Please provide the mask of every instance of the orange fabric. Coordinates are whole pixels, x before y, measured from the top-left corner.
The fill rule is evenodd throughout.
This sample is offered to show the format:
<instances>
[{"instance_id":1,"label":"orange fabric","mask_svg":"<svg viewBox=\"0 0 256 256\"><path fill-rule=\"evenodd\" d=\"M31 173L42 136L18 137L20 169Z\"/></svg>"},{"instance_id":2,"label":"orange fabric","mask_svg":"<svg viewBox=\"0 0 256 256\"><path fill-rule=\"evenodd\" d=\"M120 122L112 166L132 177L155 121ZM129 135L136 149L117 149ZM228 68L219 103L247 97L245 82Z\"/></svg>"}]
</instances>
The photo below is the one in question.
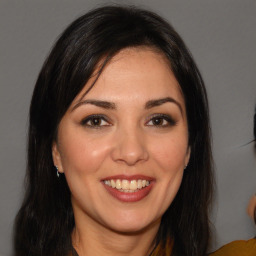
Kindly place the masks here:
<instances>
[{"instance_id":1,"label":"orange fabric","mask_svg":"<svg viewBox=\"0 0 256 256\"><path fill-rule=\"evenodd\" d=\"M210 256L256 256L256 239L251 239L247 241L244 240L234 241L226 245L225 245L218 250L213 253L210 254Z\"/></svg>"}]
</instances>

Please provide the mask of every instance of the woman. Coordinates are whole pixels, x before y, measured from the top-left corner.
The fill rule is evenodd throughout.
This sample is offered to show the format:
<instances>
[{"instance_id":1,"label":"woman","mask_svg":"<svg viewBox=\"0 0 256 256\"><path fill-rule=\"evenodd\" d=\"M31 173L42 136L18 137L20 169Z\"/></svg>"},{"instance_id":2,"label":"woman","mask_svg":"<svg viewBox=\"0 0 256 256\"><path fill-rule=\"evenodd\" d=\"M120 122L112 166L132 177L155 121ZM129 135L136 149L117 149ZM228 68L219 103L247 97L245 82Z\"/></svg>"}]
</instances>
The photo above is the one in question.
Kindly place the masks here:
<instances>
[{"instance_id":1,"label":"woman","mask_svg":"<svg viewBox=\"0 0 256 256\"><path fill-rule=\"evenodd\" d=\"M225 245L211 255L214 256L255 256L256 254L256 237L253 238L248 240L240 240L234 241ZM250 200L248 205L247 212L254 222L256 225L256 195L253 195ZM254 142L255 144L256 136L256 113L255 111L254 118Z\"/></svg>"},{"instance_id":2,"label":"woman","mask_svg":"<svg viewBox=\"0 0 256 256\"><path fill-rule=\"evenodd\" d=\"M40 73L34 90L30 111L27 178L27 187L25 199L16 219L15 245L16 255L182 255L197 256L205 255L209 241L209 230L208 207L211 199L212 181L211 148L207 97L201 76L190 54L182 40L172 27L159 16L151 12L131 7L106 6L92 11L73 22L63 33L53 48Z\"/></svg>"},{"instance_id":3,"label":"woman","mask_svg":"<svg viewBox=\"0 0 256 256\"><path fill-rule=\"evenodd\" d=\"M247 212L248 214L254 222L256 225L256 194L254 194L250 199L247 209ZM256 151L256 108L255 106L254 121L254 127L253 131L254 135L254 143L255 153ZM256 244L256 239L255 242Z\"/></svg>"}]
</instances>

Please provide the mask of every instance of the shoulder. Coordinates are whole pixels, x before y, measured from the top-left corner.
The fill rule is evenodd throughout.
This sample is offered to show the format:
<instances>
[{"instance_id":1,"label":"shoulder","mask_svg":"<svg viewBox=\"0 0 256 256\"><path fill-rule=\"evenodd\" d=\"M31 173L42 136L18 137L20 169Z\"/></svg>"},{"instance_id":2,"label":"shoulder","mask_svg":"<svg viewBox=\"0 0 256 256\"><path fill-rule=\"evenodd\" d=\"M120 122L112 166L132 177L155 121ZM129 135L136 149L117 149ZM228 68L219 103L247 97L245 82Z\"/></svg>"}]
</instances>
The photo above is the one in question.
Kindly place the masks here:
<instances>
[{"instance_id":1,"label":"shoulder","mask_svg":"<svg viewBox=\"0 0 256 256\"><path fill-rule=\"evenodd\" d=\"M226 245L225 245L216 251L210 254L210 256L237 256L255 256L256 254L256 239L252 239L248 240L242 240L234 241Z\"/></svg>"}]
</instances>

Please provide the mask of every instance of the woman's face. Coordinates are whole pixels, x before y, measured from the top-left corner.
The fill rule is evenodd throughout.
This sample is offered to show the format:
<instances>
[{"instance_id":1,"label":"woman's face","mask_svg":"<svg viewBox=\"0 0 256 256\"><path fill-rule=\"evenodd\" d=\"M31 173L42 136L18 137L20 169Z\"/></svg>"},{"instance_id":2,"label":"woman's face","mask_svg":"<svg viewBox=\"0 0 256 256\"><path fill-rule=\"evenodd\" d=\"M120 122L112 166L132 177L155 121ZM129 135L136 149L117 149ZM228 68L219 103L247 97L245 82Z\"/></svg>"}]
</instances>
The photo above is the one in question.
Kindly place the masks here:
<instances>
[{"instance_id":1,"label":"woman's face","mask_svg":"<svg viewBox=\"0 0 256 256\"><path fill-rule=\"evenodd\" d=\"M188 130L184 99L178 83L163 56L147 48L131 48L123 50L114 57L107 65L92 89L84 97L83 95L92 83L95 77L88 81L81 93L74 100L59 124L57 142L53 144L53 159L60 172L64 173L72 194L72 204L76 221L81 221L89 225L99 225L109 229L121 232L134 232L139 231L153 224L159 225L162 216L174 199L182 181L183 171L189 160L190 152L188 145Z\"/></svg>"}]
</instances>

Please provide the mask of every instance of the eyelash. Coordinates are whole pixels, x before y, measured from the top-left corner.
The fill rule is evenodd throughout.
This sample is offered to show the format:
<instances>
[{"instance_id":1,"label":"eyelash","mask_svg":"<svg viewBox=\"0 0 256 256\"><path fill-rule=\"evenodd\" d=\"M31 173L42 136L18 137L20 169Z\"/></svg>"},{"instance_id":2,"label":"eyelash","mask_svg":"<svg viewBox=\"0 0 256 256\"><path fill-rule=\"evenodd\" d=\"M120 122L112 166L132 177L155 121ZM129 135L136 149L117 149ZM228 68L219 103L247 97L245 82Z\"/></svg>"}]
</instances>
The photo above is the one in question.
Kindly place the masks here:
<instances>
[{"instance_id":1,"label":"eyelash","mask_svg":"<svg viewBox=\"0 0 256 256\"><path fill-rule=\"evenodd\" d=\"M153 126L159 128L163 128L176 125L177 122L170 116L165 114L155 114L151 116L150 116L148 121L145 124L148 126ZM110 126L112 125L108 119L103 115L91 115L80 121L81 125L94 129L99 129L103 127ZM93 121L94 120L98 120L99 122L99 124L94 124L92 123L90 124L88 123ZM159 121L160 119L160 124L154 124L153 122L156 122L157 120ZM102 121L107 123L105 124L101 125ZM149 124L151 121L152 123L153 124Z\"/></svg>"},{"instance_id":2,"label":"eyelash","mask_svg":"<svg viewBox=\"0 0 256 256\"><path fill-rule=\"evenodd\" d=\"M111 126L111 124L109 120L103 115L91 115L87 117L81 121L81 125L91 128L95 129L99 129L103 126ZM95 124L89 124L87 123L94 121L92 120L96 120L97 118L100 122L100 124L99 125ZM102 120L103 121L107 123L108 124L101 125Z\"/></svg>"},{"instance_id":3,"label":"eyelash","mask_svg":"<svg viewBox=\"0 0 256 256\"><path fill-rule=\"evenodd\" d=\"M176 125L177 122L169 115L163 114L155 114L151 116L150 117L149 121L146 122L146 124L147 124L154 121L159 120L161 121L161 124L157 125L158 124L147 125L150 126L154 126L158 128L165 128L167 127ZM167 122L164 124L162 124L162 122Z\"/></svg>"}]
</instances>

